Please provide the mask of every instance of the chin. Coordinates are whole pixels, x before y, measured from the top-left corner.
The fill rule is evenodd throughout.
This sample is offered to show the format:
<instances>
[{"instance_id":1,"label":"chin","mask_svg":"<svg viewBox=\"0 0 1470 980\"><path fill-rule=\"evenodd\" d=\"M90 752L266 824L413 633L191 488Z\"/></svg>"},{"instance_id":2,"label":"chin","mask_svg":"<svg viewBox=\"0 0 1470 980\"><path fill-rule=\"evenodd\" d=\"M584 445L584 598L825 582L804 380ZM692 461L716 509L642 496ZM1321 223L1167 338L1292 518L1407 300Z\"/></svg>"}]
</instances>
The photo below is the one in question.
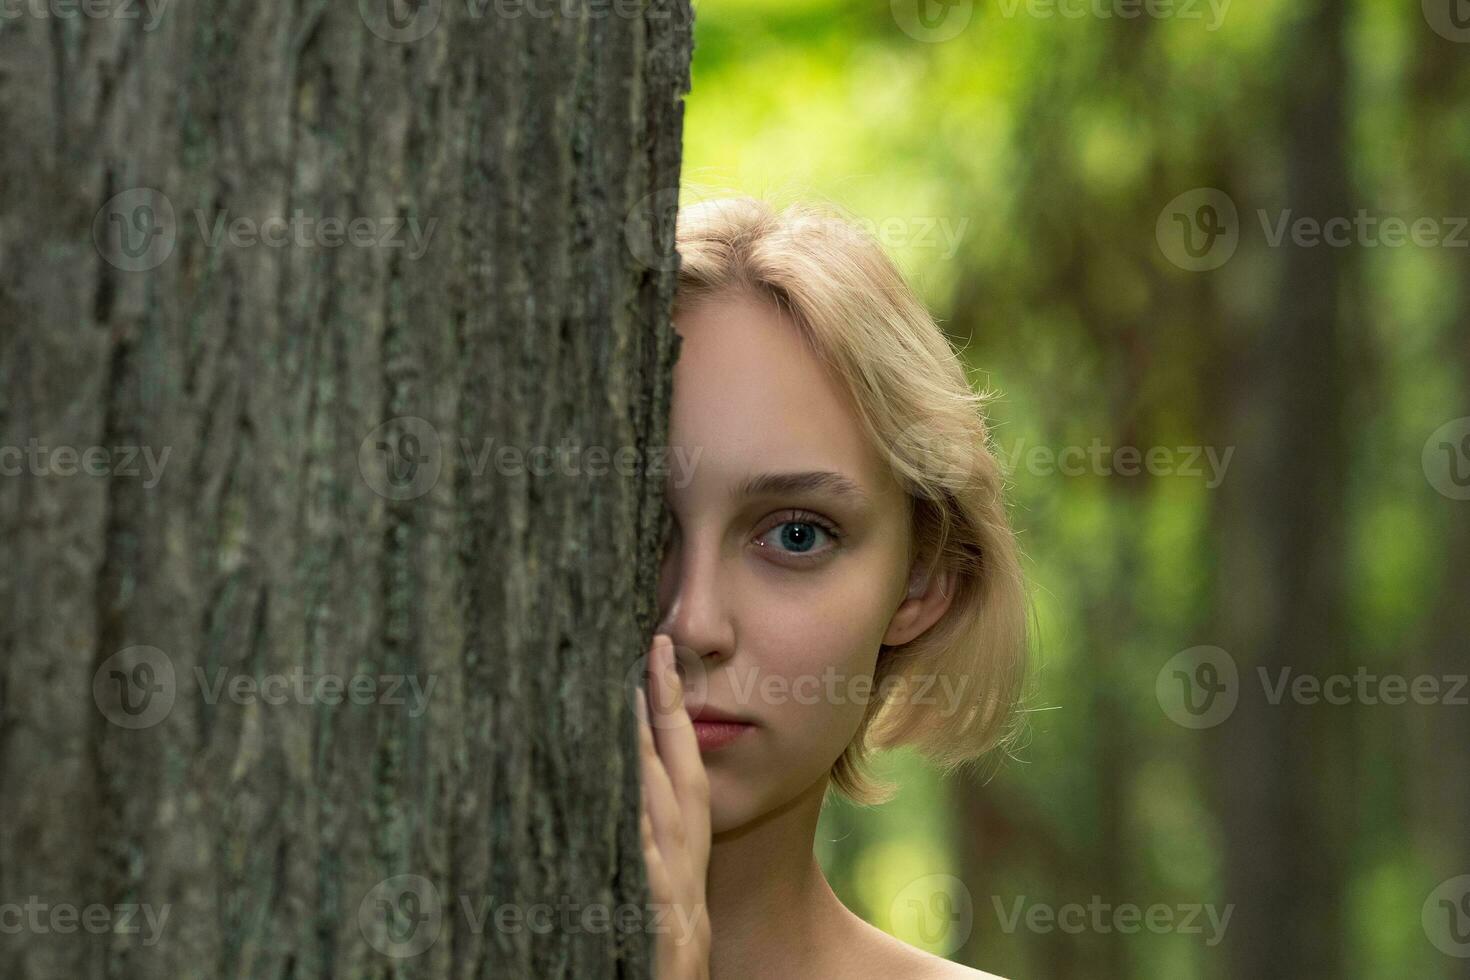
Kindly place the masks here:
<instances>
[{"instance_id":1,"label":"chin","mask_svg":"<svg viewBox=\"0 0 1470 980\"><path fill-rule=\"evenodd\" d=\"M712 767L709 771L711 795L710 799L711 833L717 835L739 829L787 808L818 788L815 784L822 780L825 771L820 771L808 778L784 780L780 783L756 782L731 772L722 772Z\"/></svg>"},{"instance_id":2,"label":"chin","mask_svg":"<svg viewBox=\"0 0 1470 980\"><path fill-rule=\"evenodd\" d=\"M737 829L757 819L766 809L748 785L742 785L740 781L728 773L716 773L712 771L710 775L710 806L711 832L716 835Z\"/></svg>"}]
</instances>

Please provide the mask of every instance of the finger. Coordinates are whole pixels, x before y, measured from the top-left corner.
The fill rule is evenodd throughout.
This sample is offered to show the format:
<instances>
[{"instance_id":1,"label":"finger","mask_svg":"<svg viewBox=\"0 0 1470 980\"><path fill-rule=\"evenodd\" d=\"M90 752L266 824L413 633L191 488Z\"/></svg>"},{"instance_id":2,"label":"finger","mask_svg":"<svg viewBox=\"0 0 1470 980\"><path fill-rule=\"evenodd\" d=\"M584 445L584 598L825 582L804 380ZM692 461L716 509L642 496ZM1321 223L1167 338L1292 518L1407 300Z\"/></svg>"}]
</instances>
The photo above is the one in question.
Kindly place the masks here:
<instances>
[{"instance_id":1,"label":"finger","mask_svg":"<svg viewBox=\"0 0 1470 980\"><path fill-rule=\"evenodd\" d=\"M645 718L640 716L639 727L640 757L642 772L641 789L643 810L650 820L656 842L668 856L684 846L685 837L683 816L678 798L665 766L656 749L653 735ZM642 701L645 710L640 715L646 714L646 701Z\"/></svg>"},{"instance_id":2,"label":"finger","mask_svg":"<svg viewBox=\"0 0 1470 980\"><path fill-rule=\"evenodd\" d=\"M672 880L658 847L655 833L649 815L645 811L640 820L640 834L650 894L655 903L666 904L672 901Z\"/></svg>"},{"instance_id":3,"label":"finger","mask_svg":"<svg viewBox=\"0 0 1470 980\"><path fill-rule=\"evenodd\" d=\"M683 684L675 672L674 679L680 681L676 686L667 682L663 675L664 667L664 648L673 649L672 641L665 633L653 636L645 661L646 689L652 714L651 725L656 731L664 728L687 727L690 723L687 710L680 710L683 703Z\"/></svg>"},{"instance_id":4,"label":"finger","mask_svg":"<svg viewBox=\"0 0 1470 980\"><path fill-rule=\"evenodd\" d=\"M654 726L658 752L684 809L708 809L709 797L708 778L699 749L697 739L683 702L683 686L676 669L672 639L661 634L655 638L654 650L650 658L650 683L658 685L658 693L652 699L652 709L657 712L662 704L668 706L666 713L669 723ZM682 719L682 723L674 723L673 719Z\"/></svg>"}]
</instances>

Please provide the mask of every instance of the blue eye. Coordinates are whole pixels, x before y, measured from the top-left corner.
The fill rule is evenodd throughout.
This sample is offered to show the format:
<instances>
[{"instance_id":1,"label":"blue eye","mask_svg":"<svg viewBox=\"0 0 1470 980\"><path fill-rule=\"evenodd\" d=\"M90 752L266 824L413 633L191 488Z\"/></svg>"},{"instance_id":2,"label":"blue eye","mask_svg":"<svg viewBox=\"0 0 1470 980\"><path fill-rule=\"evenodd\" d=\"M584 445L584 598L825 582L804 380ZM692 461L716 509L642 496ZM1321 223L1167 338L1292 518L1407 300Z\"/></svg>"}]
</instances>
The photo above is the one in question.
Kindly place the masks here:
<instances>
[{"instance_id":1,"label":"blue eye","mask_svg":"<svg viewBox=\"0 0 1470 980\"><path fill-rule=\"evenodd\" d=\"M836 528L809 517L789 517L780 523L774 525L756 540L761 547L772 549L773 553L795 559L815 559L835 549L837 540L840 536Z\"/></svg>"},{"instance_id":2,"label":"blue eye","mask_svg":"<svg viewBox=\"0 0 1470 980\"><path fill-rule=\"evenodd\" d=\"M779 527L781 545L794 552L803 553L810 551L814 546L818 536L826 533L814 524L809 522L786 522Z\"/></svg>"}]
</instances>

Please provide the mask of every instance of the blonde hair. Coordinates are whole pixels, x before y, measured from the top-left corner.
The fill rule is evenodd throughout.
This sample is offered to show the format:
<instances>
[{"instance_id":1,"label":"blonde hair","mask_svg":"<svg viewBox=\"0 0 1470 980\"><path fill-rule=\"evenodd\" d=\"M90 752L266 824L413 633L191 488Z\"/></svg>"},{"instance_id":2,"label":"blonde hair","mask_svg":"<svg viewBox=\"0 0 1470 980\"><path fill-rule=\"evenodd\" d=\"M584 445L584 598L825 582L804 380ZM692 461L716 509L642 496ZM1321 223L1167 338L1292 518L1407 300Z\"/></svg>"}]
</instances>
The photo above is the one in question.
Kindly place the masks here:
<instances>
[{"instance_id":1,"label":"blonde hair","mask_svg":"<svg viewBox=\"0 0 1470 980\"><path fill-rule=\"evenodd\" d=\"M742 293L772 300L802 332L807 344L850 391L864 428L910 496L915 558L926 555L931 570L946 564L954 570L954 595L944 616L920 636L898 647L882 647L873 680L873 690L923 691L923 678L959 676L960 703L947 712L941 698L921 704L904 698L872 697L857 736L831 769L831 788L860 803L879 802L891 795L891 787L875 782L864 765L871 750L911 745L947 771L972 763L1014 738L1026 662L1027 606L1017 546L1003 500L1004 474L991 448L983 411L992 394L972 390L960 357L879 244L838 212L800 204L780 210L750 197L702 201L679 211L676 242L680 256L676 308L688 308L710 298Z\"/></svg>"}]
</instances>

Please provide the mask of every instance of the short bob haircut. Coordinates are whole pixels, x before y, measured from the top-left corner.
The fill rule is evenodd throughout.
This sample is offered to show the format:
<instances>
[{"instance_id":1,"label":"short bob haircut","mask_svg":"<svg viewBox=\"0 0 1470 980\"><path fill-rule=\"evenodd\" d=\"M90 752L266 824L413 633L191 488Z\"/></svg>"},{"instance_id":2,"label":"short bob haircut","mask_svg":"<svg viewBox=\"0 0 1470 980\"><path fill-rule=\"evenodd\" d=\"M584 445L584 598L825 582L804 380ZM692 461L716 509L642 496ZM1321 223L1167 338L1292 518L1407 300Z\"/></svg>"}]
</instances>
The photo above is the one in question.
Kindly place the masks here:
<instances>
[{"instance_id":1,"label":"short bob haircut","mask_svg":"<svg viewBox=\"0 0 1470 980\"><path fill-rule=\"evenodd\" d=\"M765 202L744 197L708 200L680 209L676 237L680 260L675 312L724 295L743 293L772 301L801 331L808 344L848 390L865 429L911 498L913 559L952 568L956 592L946 613L923 634L905 645L881 648L873 680L875 692L857 735L831 769L832 788L858 803L874 803L889 798L892 788L874 781L864 765L871 750L911 745L946 771L965 767L1014 741L1027 655L1028 608L1016 541L1003 502L1004 473L993 453L983 411L992 394L973 391L960 357L878 242L835 210L797 204L779 211ZM941 696L943 677L960 697Z\"/></svg>"}]
</instances>

